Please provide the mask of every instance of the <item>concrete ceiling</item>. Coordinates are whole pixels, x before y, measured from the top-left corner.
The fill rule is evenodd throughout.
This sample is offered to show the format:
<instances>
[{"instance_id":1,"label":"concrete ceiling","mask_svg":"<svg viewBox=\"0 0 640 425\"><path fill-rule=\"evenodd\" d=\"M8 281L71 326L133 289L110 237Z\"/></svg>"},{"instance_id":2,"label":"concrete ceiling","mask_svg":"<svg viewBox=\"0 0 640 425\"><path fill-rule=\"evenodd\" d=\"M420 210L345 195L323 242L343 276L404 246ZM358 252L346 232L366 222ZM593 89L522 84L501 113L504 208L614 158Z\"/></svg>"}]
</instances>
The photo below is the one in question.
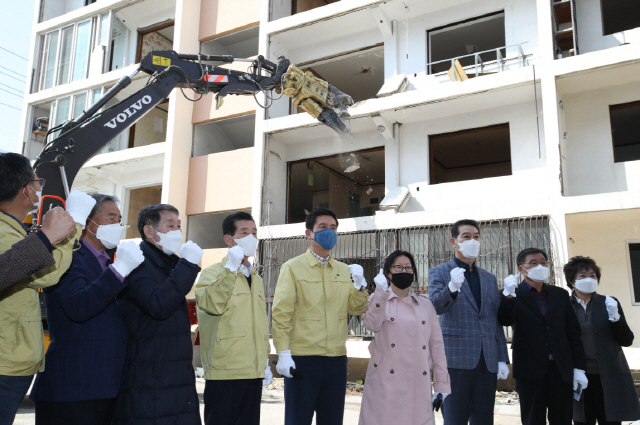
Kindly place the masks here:
<instances>
[{"instance_id":1,"label":"concrete ceiling","mask_svg":"<svg viewBox=\"0 0 640 425\"><path fill-rule=\"evenodd\" d=\"M355 102L375 97L384 82L384 49L382 47L370 49L360 54L348 55L342 58L340 57L330 61L325 61L318 65L313 65L309 66L313 72L317 74L326 81L328 81L340 90L352 96Z\"/></svg>"},{"instance_id":2,"label":"concrete ceiling","mask_svg":"<svg viewBox=\"0 0 640 425\"><path fill-rule=\"evenodd\" d=\"M135 32L140 28L144 28L150 25L175 18L176 0L145 0L125 7L116 11L116 17L122 21L126 25L128 29Z\"/></svg>"}]
</instances>

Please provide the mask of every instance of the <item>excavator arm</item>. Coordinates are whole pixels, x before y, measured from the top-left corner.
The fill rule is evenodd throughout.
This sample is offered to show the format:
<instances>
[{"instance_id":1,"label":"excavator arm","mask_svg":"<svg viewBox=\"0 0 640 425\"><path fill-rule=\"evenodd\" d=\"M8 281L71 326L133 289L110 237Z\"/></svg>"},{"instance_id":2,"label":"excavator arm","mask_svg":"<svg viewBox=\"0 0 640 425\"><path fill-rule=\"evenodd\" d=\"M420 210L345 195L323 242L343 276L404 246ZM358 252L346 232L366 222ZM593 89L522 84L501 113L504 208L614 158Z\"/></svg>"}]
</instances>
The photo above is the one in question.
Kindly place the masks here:
<instances>
[{"instance_id":1,"label":"excavator arm","mask_svg":"<svg viewBox=\"0 0 640 425\"><path fill-rule=\"evenodd\" d=\"M216 107L222 106L224 95L253 95L263 91L269 99L273 99L270 95L273 91L293 98L294 105L299 106L314 117L340 134L349 132L340 118L347 116L346 108L354 103L351 97L308 72L304 73L285 58L280 58L277 64L266 60L261 55L256 59L237 59L230 56L193 55L181 54L171 51L153 51L143 58L138 69L131 75L125 76L100 99L78 117L49 130L45 139L43 150L34 163L34 168L39 176L46 179L41 208L45 211L62 204L58 198L66 199L75 177L82 166L121 133L141 119L144 115L169 96L174 87L191 89L200 95L216 92ZM140 72L144 72L152 76L145 87L122 101L105 110L100 111L114 96L131 83L132 78ZM251 62L251 70L247 72L235 71L206 64L211 61L230 63L236 61ZM47 143L50 133L58 133L56 138Z\"/></svg>"}]
</instances>

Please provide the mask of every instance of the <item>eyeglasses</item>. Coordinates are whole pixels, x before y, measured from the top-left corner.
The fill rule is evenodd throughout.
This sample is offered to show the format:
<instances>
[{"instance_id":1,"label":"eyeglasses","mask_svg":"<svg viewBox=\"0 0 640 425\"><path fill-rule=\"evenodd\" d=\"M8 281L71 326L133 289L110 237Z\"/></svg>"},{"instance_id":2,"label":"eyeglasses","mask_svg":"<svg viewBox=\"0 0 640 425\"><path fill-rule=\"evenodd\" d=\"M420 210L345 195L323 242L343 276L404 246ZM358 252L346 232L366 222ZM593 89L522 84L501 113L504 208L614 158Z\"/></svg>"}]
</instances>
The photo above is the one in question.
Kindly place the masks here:
<instances>
[{"instance_id":1,"label":"eyeglasses","mask_svg":"<svg viewBox=\"0 0 640 425\"><path fill-rule=\"evenodd\" d=\"M404 267L400 265L395 265L391 267L395 272L399 273L404 272L413 273L413 269L412 266L408 266Z\"/></svg>"},{"instance_id":2,"label":"eyeglasses","mask_svg":"<svg viewBox=\"0 0 640 425\"><path fill-rule=\"evenodd\" d=\"M44 188L46 183L46 179L42 178L38 178L38 179L29 180L27 183L28 184L32 182L38 181L40 185L41 189L43 189Z\"/></svg>"}]
</instances>

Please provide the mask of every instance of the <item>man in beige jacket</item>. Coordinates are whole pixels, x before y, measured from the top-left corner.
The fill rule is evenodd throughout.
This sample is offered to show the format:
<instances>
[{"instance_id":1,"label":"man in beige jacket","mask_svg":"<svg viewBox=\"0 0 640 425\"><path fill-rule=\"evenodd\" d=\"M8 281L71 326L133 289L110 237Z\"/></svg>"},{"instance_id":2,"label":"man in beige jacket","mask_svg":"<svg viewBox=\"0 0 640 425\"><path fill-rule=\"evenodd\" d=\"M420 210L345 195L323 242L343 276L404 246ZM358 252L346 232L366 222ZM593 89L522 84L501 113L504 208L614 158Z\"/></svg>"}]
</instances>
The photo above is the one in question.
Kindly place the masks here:
<instances>
[{"instance_id":1,"label":"man in beige jacket","mask_svg":"<svg viewBox=\"0 0 640 425\"><path fill-rule=\"evenodd\" d=\"M38 289L56 284L71 263L73 247L82 230L76 225L76 229L67 236L44 232L48 243L52 246L52 254L55 264L25 278L0 292L0 401L0 425L9 425L14 421L15 414L29 387L35 373L44 370L44 339ZM16 243L27 237L27 228L22 222L28 213L39 206L41 190L46 181L37 177L27 158L17 153L0 153L0 254L7 252ZM67 201L67 211L76 223L85 223L87 216L95 202L90 196L79 192L72 192ZM60 210L59 215L65 217ZM27 257L22 261L30 261Z\"/></svg>"},{"instance_id":2,"label":"man in beige jacket","mask_svg":"<svg viewBox=\"0 0 640 425\"><path fill-rule=\"evenodd\" d=\"M263 385L269 385L272 375L268 362L270 348L268 323L263 283L252 267L248 257L254 257L257 244L257 227L251 215L244 212L236 212L225 219L222 226L225 242L229 248L228 257L204 270L196 286L196 292L202 361L206 380L204 395L205 425L260 425L260 404Z\"/></svg>"}]
</instances>

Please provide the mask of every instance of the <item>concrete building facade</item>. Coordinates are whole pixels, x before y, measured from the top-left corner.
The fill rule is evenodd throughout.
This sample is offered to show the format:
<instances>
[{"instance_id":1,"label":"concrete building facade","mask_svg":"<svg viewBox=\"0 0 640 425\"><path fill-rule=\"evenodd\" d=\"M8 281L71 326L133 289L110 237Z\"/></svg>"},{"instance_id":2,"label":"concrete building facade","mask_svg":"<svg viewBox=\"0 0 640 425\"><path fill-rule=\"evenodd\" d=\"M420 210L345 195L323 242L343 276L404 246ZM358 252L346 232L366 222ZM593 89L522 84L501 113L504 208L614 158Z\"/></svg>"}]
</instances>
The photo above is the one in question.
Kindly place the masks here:
<instances>
[{"instance_id":1,"label":"concrete building facade","mask_svg":"<svg viewBox=\"0 0 640 425\"><path fill-rule=\"evenodd\" d=\"M188 53L228 54L249 59L259 54L276 63L280 55L352 96L357 103L349 109L348 134L339 135L293 107L287 97L271 100L258 93L258 103L273 102L267 111L258 106L252 97L229 96L217 111L211 94L195 102L194 93L177 91L83 166L73 188L114 194L122 200L123 221L132 226L126 237L136 239L135 216L141 205L158 202L173 203L180 211L186 236L205 248L204 267L226 255L220 228L223 218L232 211L249 210L259 222L261 242L257 262L272 295L280 263L304 251L304 216L318 205L335 209L340 220L340 238L335 257L363 264L371 281L385 256L395 248L409 249L420 258L418 290L426 289L426 270L451 256L447 243L448 226L462 217L482 221L483 239L480 262L500 279L514 272L516 251L530 245L545 247L553 257L553 284L565 285L561 267L574 255L592 256L604 270L599 292L618 297L634 331L640 335L640 144L637 133L640 117L640 10L623 2L532 0L242 0L40 0L30 54L31 88L26 96L19 150L34 159L42 147L43 130L77 115L122 76L130 73L150 48ZM142 88L147 78L139 76L118 100ZM357 317L353 319L350 333L367 336ZM247 63L224 65L244 71ZM367 356L355 347L353 356ZM391 196L400 193L400 201L392 202Z\"/></svg>"}]
</instances>

